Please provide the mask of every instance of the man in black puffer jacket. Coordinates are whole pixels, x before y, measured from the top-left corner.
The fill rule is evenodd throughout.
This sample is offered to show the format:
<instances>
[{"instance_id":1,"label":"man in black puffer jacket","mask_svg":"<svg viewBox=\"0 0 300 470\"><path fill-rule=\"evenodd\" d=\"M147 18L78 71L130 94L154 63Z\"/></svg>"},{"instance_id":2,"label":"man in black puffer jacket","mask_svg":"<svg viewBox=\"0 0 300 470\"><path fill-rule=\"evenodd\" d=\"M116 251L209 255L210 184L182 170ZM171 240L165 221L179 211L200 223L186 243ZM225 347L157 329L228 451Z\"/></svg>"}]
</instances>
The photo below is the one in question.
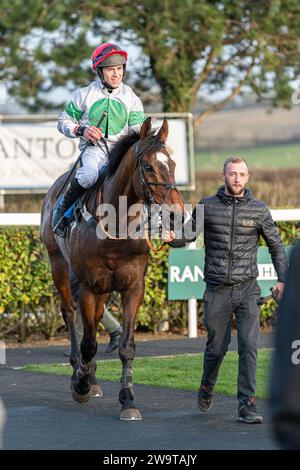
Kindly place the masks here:
<instances>
[{"instance_id":1,"label":"man in black puffer jacket","mask_svg":"<svg viewBox=\"0 0 300 470\"><path fill-rule=\"evenodd\" d=\"M284 288L284 281L287 269L287 260L284 248L269 211L265 203L254 198L250 190L245 187L249 179L248 167L245 161L238 157L230 157L225 161L222 176L224 184L214 196L204 198L199 203L204 205L205 280L207 284L204 296L204 323L208 331L208 336L204 358L204 370L198 395L198 405L200 410L204 412L209 410L212 404L213 390L222 361L227 351L231 338L231 316L235 313L237 328L239 361L238 384L238 421L249 423L262 423L262 417L258 414L254 402L256 383L256 367L260 309L258 303L260 296L260 289L256 279L258 275L257 262L257 252L260 234L263 237L269 249L278 278L277 282L273 289L274 295L281 299ZM179 247L188 242L195 240L195 236L191 238L186 234L179 240L172 231L169 238L176 237L169 245Z\"/></svg>"}]
</instances>

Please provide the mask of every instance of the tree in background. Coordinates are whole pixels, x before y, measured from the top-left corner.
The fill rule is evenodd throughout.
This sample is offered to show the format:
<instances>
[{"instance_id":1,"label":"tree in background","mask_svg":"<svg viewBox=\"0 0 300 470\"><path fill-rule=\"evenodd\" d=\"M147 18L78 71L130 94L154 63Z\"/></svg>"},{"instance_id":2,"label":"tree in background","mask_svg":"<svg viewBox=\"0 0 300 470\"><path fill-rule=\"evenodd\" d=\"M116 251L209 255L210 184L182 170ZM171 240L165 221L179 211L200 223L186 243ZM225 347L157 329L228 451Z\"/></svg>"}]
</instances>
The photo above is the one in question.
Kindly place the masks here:
<instances>
[{"instance_id":1,"label":"tree in background","mask_svg":"<svg viewBox=\"0 0 300 470\"><path fill-rule=\"evenodd\" d=\"M112 37L121 42L131 42L139 47L144 65L137 61L135 73L135 85L143 91L156 82L160 88L160 97L165 112L177 111L190 112L199 98L204 110L196 117L196 122L200 123L211 114L221 109L246 87L254 92L260 100L267 99L274 105L290 106L291 83L299 74L299 60L300 15L298 0L222 1L198 0L146 0L133 3L129 0L114 0L100 2L96 0L81 1L67 0L63 2L55 0L44 2L40 0L1 0L2 13L0 19L0 42L1 64L0 79L6 81L9 93L32 110L39 110L51 106L46 94L60 85L71 90L93 78L88 59L94 46Z\"/></svg>"},{"instance_id":2,"label":"tree in background","mask_svg":"<svg viewBox=\"0 0 300 470\"><path fill-rule=\"evenodd\" d=\"M90 28L86 21L78 2L67 0L63 2L55 0L44 1L40 0L1 0L0 31L0 79L4 81L9 94L15 97L24 106L33 111L62 107L59 103L55 105L48 98L48 93L61 86L71 90L91 79L93 75L89 70L87 58L91 53L91 46L87 39L87 33Z\"/></svg>"}]
</instances>

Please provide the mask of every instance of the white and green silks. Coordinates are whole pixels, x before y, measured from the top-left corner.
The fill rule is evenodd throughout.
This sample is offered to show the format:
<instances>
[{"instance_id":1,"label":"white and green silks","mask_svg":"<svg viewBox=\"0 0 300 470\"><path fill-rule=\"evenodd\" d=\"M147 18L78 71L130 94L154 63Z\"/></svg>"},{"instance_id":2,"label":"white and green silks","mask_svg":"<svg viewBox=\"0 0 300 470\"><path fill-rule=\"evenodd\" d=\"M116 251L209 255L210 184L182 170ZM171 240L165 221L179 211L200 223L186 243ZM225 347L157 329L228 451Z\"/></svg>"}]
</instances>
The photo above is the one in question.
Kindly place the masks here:
<instances>
[{"instance_id":1,"label":"white and green silks","mask_svg":"<svg viewBox=\"0 0 300 470\"><path fill-rule=\"evenodd\" d=\"M102 84L99 80L95 80L87 86L77 90L74 94L67 108L60 116L58 122L58 130L66 136L71 138L75 137L74 130L78 125L83 126L96 126L105 110L108 113L101 125L104 135L108 124L108 142L115 142L121 136L130 132L130 129L139 132L140 127L144 120L144 113L143 106L140 100L130 87L123 83L116 89L110 93ZM84 139L81 139L80 148L85 144Z\"/></svg>"},{"instance_id":2,"label":"white and green silks","mask_svg":"<svg viewBox=\"0 0 300 470\"><path fill-rule=\"evenodd\" d=\"M107 138L106 140L108 148L122 136L132 131L139 132L142 124L145 118L144 113L143 106L140 100L130 87L122 83L119 87L109 92L103 85L100 80L95 80L86 87L76 90L66 110L60 115L57 126L59 131L66 136L70 138L76 137L74 132L77 126L96 126L105 110L107 114L101 125L102 132ZM102 166L107 164L108 157L106 149L104 145L100 142L100 147L87 147L82 157L82 167L77 170L76 177L78 181L83 187L87 188L93 185L97 179L98 173ZM86 140L80 137L79 148L81 152L86 146Z\"/></svg>"}]
</instances>

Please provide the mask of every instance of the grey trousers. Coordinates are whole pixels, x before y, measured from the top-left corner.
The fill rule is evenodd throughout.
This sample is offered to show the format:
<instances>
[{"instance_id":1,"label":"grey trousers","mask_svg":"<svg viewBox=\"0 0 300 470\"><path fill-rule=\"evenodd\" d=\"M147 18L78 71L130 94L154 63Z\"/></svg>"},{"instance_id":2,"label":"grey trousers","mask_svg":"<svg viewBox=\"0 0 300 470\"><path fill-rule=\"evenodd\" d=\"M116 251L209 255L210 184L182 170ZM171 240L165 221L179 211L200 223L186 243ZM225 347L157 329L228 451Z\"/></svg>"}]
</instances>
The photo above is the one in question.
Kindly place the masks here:
<instances>
[{"instance_id":1,"label":"grey trousers","mask_svg":"<svg viewBox=\"0 0 300 470\"><path fill-rule=\"evenodd\" d=\"M102 316L101 322L104 327L109 334L113 333L120 327L120 323L117 321L106 307L104 304L104 309L103 318ZM78 344L80 344L83 334L83 329L82 318L81 316L79 303L77 301L77 311L76 332L76 336Z\"/></svg>"},{"instance_id":2,"label":"grey trousers","mask_svg":"<svg viewBox=\"0 0 300 470\"><path fill-rule=\"evenodd\" d=\"M250 280L243 284L235 286L217 285L207 284L206 290L204 296L204 323L208 333L206 347L204 355L204 368L201 385L207 385L212 387L215 385L220 366L227 351L231 338L231 323L232 315L234 312L236 318L239 362L238 369L238 391L237 395L239 402L255 395L256 383L257 346L259 334L259 323L260 307L257 305L260 298L260 289L256 280Z\"/></svg>"}]
</instances>

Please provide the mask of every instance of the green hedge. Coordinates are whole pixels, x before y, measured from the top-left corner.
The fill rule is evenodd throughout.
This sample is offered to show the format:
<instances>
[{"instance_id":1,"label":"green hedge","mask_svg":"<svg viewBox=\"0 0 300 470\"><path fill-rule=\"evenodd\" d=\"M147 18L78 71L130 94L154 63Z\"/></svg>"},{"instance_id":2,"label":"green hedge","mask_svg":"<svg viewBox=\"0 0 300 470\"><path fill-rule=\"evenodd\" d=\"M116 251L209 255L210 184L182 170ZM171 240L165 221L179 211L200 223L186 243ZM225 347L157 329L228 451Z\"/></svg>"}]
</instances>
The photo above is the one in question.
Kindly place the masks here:
<instances>
[{"instance_id":1,"label":"green hedge","mask_svg":"<svg viewBox=\"0 0 300 470\"><path fill-rule=\"evenodd\" d=\"M37 227L0 227L0 250L1 254L0 269L0 333L2 337L12 334L18 337L19 341L24 341L29 335L39 332L48 338L56 334L64 328L59 307L59 301L52 280L46 251L40 240L40 233ZM137 322L137 328L156 331L163 320L168 320L171 330L181 331L187 327L187 302L183 301L171 302L167 301L167 271L168 249L165 249L151 255L146 278L146 287L144 301L139 311ZM291 244L300 236L300 223L279 223L278 227L285 244ZM120 309L120 300L118 294L112 294L110 301L110 308L118 317ZM274 305L272 301L262 307L262 321L266 320L271 316ZM199 317L201 324L202 310L202 302L198 302Z\"/></svg>"},{"instance_id":2,"label":"green hedge","mask_svg":"<svg viewBox=\"0 0 300 470\"><path fill-rule=\"evenodd\" d=\"M0 317L1 325L0 329L1 335L15 334L20 341L24 341L28 335L40 331L48 338L57 332L58 326L62 324L59 313L59 307L50 272L48 260L45 249L41 243L39 229L34 227L0 227L0 250L1 254L0 269Z\"/></svg>"},{"instance_id":3,"label":"green hedge","mask_svg":"<svg viewBox=\"0 0 300 470\"><path fill-rule=\"evenodd\" d=\"M282 240L283 240L284 245L293 245L300 237L300 222L280 222L276 224ZM261 306L261 324L268 325L272 322L273 316L277 309L277 305L275 301L271 300ZM261 237L260 242L262 246L266 245L263 239Z\"/></svg>"}]
</instances>

